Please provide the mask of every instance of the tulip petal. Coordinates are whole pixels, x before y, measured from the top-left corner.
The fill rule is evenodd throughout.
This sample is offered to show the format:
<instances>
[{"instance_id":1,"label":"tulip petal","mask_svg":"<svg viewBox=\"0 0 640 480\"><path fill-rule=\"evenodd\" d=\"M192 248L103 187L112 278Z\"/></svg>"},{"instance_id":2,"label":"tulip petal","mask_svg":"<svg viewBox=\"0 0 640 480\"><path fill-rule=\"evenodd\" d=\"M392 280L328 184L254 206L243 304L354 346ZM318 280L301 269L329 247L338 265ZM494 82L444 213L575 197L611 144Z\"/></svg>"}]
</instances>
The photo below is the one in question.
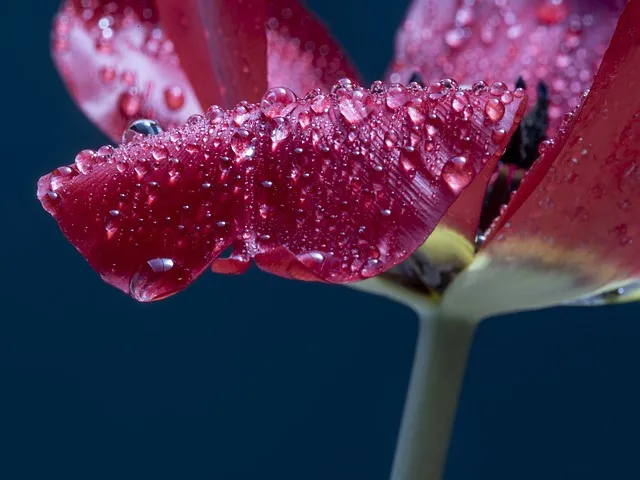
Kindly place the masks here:
<instances>
[{"instance_id":1,"label":"tulip petal","mask_svg":"<svg viewBox=\"0 0 640 480\"><path fill-rule=\"evenodd\" d=\"M348 77L359 81L360 75L344 51L331 36L328 30L297 0L267 0L268 79L269 87L286 86L300 95L317 88L327 90L341 78Z\"/></svg>"},{"instance_id":2,"label":"tulip petal","mask_svg":"<svg viewBox=\"0 0 640 480\"><path fill-rule=\"evenodd\" d=\"M189 115L202 111L189 81L181 69L171 41L167 39L159 24L158 13L151 0L121 1L104 0L88 2L66 0L55 18L52 40L52 53L54 61L71 95L82 110L101 130L118 143L123 132L131 121L138 118L154 118L164 129L182 124Z\"/></svg>"},{"instance_id":3,"label":"tulip petal","mask_svg":"<svg viewBox=\"0 0 640 480\"><path fill-rule=\"evenodd\" d=\"M624 5L625 0L507 0L499 2L492 0L479 0L472 2L429 0L414 0L397 35L395 61L391 67L391 81L407 82L414 72L419 72L427 82L448 76L460 82L469 82L479 77L490 83L506 78L512 88L519 77L523 77L527 85L534 86L542 80L551 88L550 131L554 132L560 124L563 115L579 104L580 93L589 87L613 32L616 21ZM530 102L535 102L535 95L531 95Z\"/></svg>"},{"instance_id":4,"label":"tulip petal","mask_svg":"<svg viewBox=\"0 0 640 480\"><path fill-rule=\"evenodd\" d=\"M344 284L371 277L401 262L424 241L446 210L486 163L495 161L505 147L509 136L493 142L493 129L515 130L525 104L524 96L505 106L499 118L487 116L486 107L494 99L485 91L462 91L453 84L436 84L425 90L397 85L387 88L377 81L369 91L345 79L334 86L330 94L313 93L299 100L292 91L278 87L267 92L259 105L243 103L228 112L212 106L205 117L193 117L183 127L153 136L136 138L118 148L81 152L72 166L59 168L39 181L38 196L46 210L54 216L66 236L106 281L142 301L160 299L183 289L212 262L214 270L233 274L246 269L253 257L263 270L291 278ZM233 250L229 258L218 258L229 246ZM463 100L468 108L459 108Z\"/></svg>"},{"instance_id":5,"label":"tulip petal","mask_svg":"<svg viewBox=\"0 0 640 480\"><path fill-rule=\"evenodd\" d=\"M631 0L624 11L590 92L579 109L569 117L557 136L527 175L505 211L491 228L491 234L473 265L454 281L447 293L445 303L460 315L489 314L504 311L532 308L559 303L623 286L640 277L640 225L637 220L640 206L640 97L636 93L640 83L640 30L636 27L640 14L640 0Z\"/></svg>"},{"instance_id":6,"label":"tulip petal","mask_svg":"<svg viewBox=\"0 0 640 480\"><path fill-rule=\"evenodd\" d=\"M267 44L265 32L266 14L266 0L239 0L235 1L211 0L205 2L198 0L157 0L157 7L164 29L173 42L180 59L180 63L190 79L200 102L205 107L214 104L229 108L242 100L257 101L267 88Z\"/></svg>"}]
</instances>

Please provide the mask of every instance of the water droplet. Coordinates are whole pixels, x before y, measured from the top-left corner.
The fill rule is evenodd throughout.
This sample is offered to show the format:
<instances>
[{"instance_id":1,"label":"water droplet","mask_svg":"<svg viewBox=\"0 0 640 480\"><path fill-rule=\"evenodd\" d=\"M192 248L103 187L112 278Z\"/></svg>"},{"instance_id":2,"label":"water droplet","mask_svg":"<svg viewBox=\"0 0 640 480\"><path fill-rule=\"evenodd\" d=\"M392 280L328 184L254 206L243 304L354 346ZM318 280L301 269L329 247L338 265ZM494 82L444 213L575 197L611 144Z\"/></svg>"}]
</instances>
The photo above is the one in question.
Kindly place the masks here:
<instances>
[{"instance_id":1,"label":"water droplet","mask_svg":"<svg viewBox=\"0 0 640 480\"><path fill-rule=\"evenodd\" d=\"M141 108L142 100L140 96L134 91L126 91L121 94L118 101L118 105L120 113L124 116L129 118L134 117L139 114Z\"/></svg>"},{"instance_id":2,"label":"water droplet","mask_svg":"<svg viewBox=\"0 0 640 480\"><path fill-rule=\"evenodd\" d=\"M157 300L164 298L176 292L190 282L191 276L172 259L168 258L154 258L144 263L134 274L131 278L129 287L130 295L137 300L142 302Z\"/></svg>"},{"instance_id":3,"label":"water droplet","mask_svg":"<svg viewBox=\"0 0 640 480\"><path fill-rule=\"evenodd\" d=\"M351 79L347 78L343 78L339 80L332 86L331 91L331 93L335 94L339 92L341 90L349 91L354 89L357 85Z\"/></svg>"},{"instance_id":4,"label":"water droplet","mask_svg":"<svg viewBox=\"0 0 640 480\"><path fill-rule=\"evenodd\" d=\"M503 118L505 111L505 107L499 99L494 98L487 101L485 105L485 114L487 118L494 122L497 122Z\"/></svg>"},{"instance_id":5,"label":"water droplet","mask_svg":"<svg viewBox=\"0 0 640 480\"><path fill-rule=\"evenodd\" d=\"M276 151L276 150L281 144L284 141L288 138L292 131L291 123L285 118L279 117L274 118L275 126L271 132L270 136L272 143L272 151Z\"/></svg>"},{"instance_id":6,"label":"water droplet","mask_svg":"<svg viewBox=\"0 0 640 480\"><path fill-rule=\"evenodd\" d=\"M507 133L505 129L503 128L499 128L492 131L492 133L491 138L494 144L499 144L503 142L506 137Z\"/></svg>"},{"instance_id":7,"label":"water droplet","mask_svg":"<svg viewBox=\"0 0 640 480\"><path fill-rule=\"evenodd\" d=\"M213 105L208 108L206 112L207 117L212 124L217 124L222 122L225 118L225 113L223 109L216 105Z\"/></svg>"},{"instance_id":8,"label":"water droplet","mask_svg":"<svg viewBox=\"0 0 640 480\"><path fill-rule=\"evenodd\" d=\"M79 172L83 174L87 174L91 172L96 164L97 160L97 155L95 151L86 149L78 153L75 158L75 165Z\"/></svg>"},{"instance_id":9,"label":"water droplet","mask_svg":"<svg viewBox=\"0 0 640 480\"><path fill-rule=\"evenodd\" d=\"M331 105L331 100L328 96L322 95L318 95L312 103L311 106L312 111L317 114L327 113Z\"/></svg>"},{"instance_id":10,"label":"water droplet","mask_svg":"<svg viewBox=\"0 0 640 480\"><path fill-rule=\"evenodd\" d=\"M349 95L345 95L338 101L338 105L340 112L345 120L352 125L359 123L367 117L369 113L367 108L365 105L369 95L364 89L356 89Z\"/></svg>"},{"instance_id":11,"label":"water droplet","mask_svg":"<svg viewBox=\"0 0 640 480\"><path fill-rule=\"evenodd\" d=\"M553 25L562 22L568 18L568 8L563 2L563 0L546 0L537 8L537 15L538 19L541 23Z\"/></svg>"},{"instance_id":12,"label":"water droplet","mask_svg":"<svg viewBox=\"0 0 640 480\"><path fill-rule=\"evenodd\" d=\"M381 272L381 263L379 259L375 258L371 258L366 261L360 272L360 273L363 278L369 278L374 276Z\"/></svg>"},{"instance_id":13,"label":"water droplet","mask_svg":"<svg viewBox=\"0 0 640 480\"><path fill-rule=\"evenodd\" d=\"M109 84L114 80L116 76L116 72L115 68L108 66L102 66L99 72L100 78L104 84Z\"/></svg>"},{"instance_id":14,"label":"water droplet","mask_svg":"<svg viewBox=\"0 0 640 480\"><path fill-rule=\"evenodd\" d=\"M496 82L491 85L491 86L489 90L490 94L496 96L500 96L505 92L507 91L507 86L505 83L501 82Z\"/></svg>"},{"instance_id":15,"label":"water droplet","mask_svg":"<svg viewBox=\"0 0 640 480\"><path fill-rule=\"evenodd\" d=\"M455 28L446 32L445 37L445 41L447 45L453 49L459 48L463 43L465 39L465 34L463 28Z\"/></svg>"},{"instance_id":16,"label":"water droplet","mask_svg":"<svg viewBox=\"0 0 640 480\"><path fill-rule=\"evenodd\" d=\"M179 110L183 106L185 102L185 98L182 89L178 86L170 86L164 89L164 94L165 102L167 106L170 110Z\"/></svg>"},{"instance_id":17,"label":"water droplet","mask_svg":"<svg viewBox=\"0 0 640 480\"><path fill-rule=\"evenodd\" d=\"M377 80L372 83L370 87L370 91L373 93L383 93L387 90L383 82L379 80Z\"/></svg>"},{"instance_id":18,"label":"water droplet","mask_svg":"<svg viewBox=\"0 0 640 480\"><path fill-rule=\"evenodd\" d=\"M325 259L325 255L321 252L317 251L312 251L304 253L298 256L298 260L305 266L310 269L315 270L320 267L323 263Z\"/></svg>"},{"instance_id":19,"label":"water droplet","mask_svg":"<svg viewBox=\"0 0 640 480\"><path fill-rule=\"evenodd\" d=\"M406 88L400 84L393 84L387 91L385 96L385 100L387 107L393 110L397 109L405 105L409 99Z\"/></svg>"},{"instance_id":20,"label":"water droplet","mask_svg":"<svg viewBox=\"0 0 640 480\"><path fill-rule=\"evenodd\" d=\"M463 91L457 91L452 101L452 107L455 111L459 113L463 111L466 106L469 105L469 101L468 94Z\"/></svg>"},{"instance_id":21,"label":"water droplet","mask_svg":"<svg viewBox=\"0 0 640 480\"><path fill-rule=\"evenodd\" d=\"M269 118L281 117L286 115L296 106L297 97L293 91L284 87L275 87L267 91L263 96L260 105L261 111Z\"/></svg>"},{"instance_id":22,"label":"water droplet","mask_svg":"<svg viewBox=\"0 0 640 480\"><path fill-rule=\"evenodd\" d=\"M143 136L156 135L164 132L157 122L147 119L138 119L131 123L128 128L124 132L122 138L122 143L129 143Z\"/></svg>"},{"instance_id":23,"label":"water droplet","mask_svg":"<svg viewBox=\"0 0 640 480\"><path fill-rule=\"evenodd\" d=\"M460 156L455 156L448 161L443 167L442 174L443 179L455 193L458 193L470 184L474 177L474 168L471 162L467 161L466 157Z\"/></svg>"},{"instance_id":24,"label":"water droplet","mask_svg":"<svg viewBox=\"0 0 640 480\"><path fill-rule=\"evenodd\" d=\"M231 147L236 156L236 162L241 162L253 156L255 152L255 147L253 142L254 138L246 129L238 129L233 135L231 141Z\"/></svg>"}]
</instances>

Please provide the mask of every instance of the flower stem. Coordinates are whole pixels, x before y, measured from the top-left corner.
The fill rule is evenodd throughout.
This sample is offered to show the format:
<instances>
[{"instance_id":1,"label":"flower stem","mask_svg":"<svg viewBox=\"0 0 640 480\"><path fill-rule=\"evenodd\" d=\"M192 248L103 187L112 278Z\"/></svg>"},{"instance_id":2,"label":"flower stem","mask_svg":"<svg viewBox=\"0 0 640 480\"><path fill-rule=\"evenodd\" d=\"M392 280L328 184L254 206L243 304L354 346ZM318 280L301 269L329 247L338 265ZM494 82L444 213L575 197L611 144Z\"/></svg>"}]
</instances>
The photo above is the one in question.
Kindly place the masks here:
<instances>
[{"instance_id":1,"label":"flower stem","mask_svg":"<svg viewBox=\"0 0 640 480\"><path fill-rule=\"evenodd\" d=\"M391 480L440 480L443 474L452 433L459 396L463 381L468 356L477 322L447 318L432 312L430 315L423 314L420 318L419 333L409 387L392 471Z\"/></svg>"}]
</instances>

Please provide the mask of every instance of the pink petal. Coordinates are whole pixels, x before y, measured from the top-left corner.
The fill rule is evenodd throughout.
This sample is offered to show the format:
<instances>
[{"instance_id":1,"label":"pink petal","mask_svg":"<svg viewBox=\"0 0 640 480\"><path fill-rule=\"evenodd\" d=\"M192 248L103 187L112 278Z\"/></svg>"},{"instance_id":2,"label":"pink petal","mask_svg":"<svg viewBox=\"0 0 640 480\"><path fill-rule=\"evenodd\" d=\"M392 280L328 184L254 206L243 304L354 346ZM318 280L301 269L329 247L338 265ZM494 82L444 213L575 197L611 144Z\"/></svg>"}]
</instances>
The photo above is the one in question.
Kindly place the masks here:
<instances>
[{"instance_id":1,"label":"pink petal","mask_svg":"<svg viewBox=\"0 0 640 480\"><path fill-rule=\"evenodd\" d=\"M508 255L513 265L539 265L551 272L561 270L577 277L577 284L594 288L613 282L634 278L640 274L640 119L640 96L636 94L640 83L640 31L637 26L640 15L640 0L631 0L623 13L590 92L581 108L572 114L552 143L548 144L543 156L534 165L509 204L507 210L497 221L484 251L496 258Z\"/></svg>"},{"instance_id":2,"label":"pink petal","mask_svg":"<svg viewBox=\"0 0 640 480\"><path fill-rule=\"evenodd\" d=\"M53 59L68 89L76 102L87 116L114 140L119 142L123 131L132 120L139 118L154 118L165 128L182 124L190 114L199 113L201 109L190 83L182 71L171 41L167 40L158 22L158 13L151 0L119 1L96 0L85 2L66 0L55 19L52 42Z\"/></svg>"},{"instance_id":3,"label":"pink petal","mask_svg":"<svg viewBox=\"0 0 640 480\"><path fill-rule=\"evenodd\" d=\"M509 86L514 87L516 81L521 75L532 93L538 81L544 81L550 89L550 133L554 132L560 124L563 115L578 105L581 93L589 87L613 32L616 21L624 5L625 0L507 0L499 2L492 0L479 0L472 2L429 0L414 0L404 23L397 35L395 60L391 67L390 81L406 82L414 72L419 72L426 82L449 76L462 83L469 83L475 79L482 78L489 83L506 79ZM535 94L529 100L535 102Z\"/></svg>"},{"instance_id":4,"label":"pink petal","mask_svg":"<svg viewBox=\"0 0 640 480\"><path fill-rule=\"evenodd\" d=\"M183 289L212 262L215 270L230 273L245 270L253 257L263 270L291 278L339 283L351 282L374 276L399 263L422 244L446 210L484 165L495 161L505 147L508 135L496 142L491 139L495 128L513 132L524 108L524 96L501 108L499 116L487 113L487 104L494 106L492 96L485 91L464 91L449 83L437 83L424 90L415 85L408 89L400 85L387 88L377 81L369 91L343 79L327 96L316 91L299 100L289 89L275 88L265 94L260 105L241 104L231 111L210 107L206 116L190 119L185 126L159 135L137 139L114 150L82 151L72 166L59 168L39 181L38 196L68 238L107 282L143 301L162 298ZM228 259L217 258L230 245L233 251Z\"/></svg>"}]
</instances>

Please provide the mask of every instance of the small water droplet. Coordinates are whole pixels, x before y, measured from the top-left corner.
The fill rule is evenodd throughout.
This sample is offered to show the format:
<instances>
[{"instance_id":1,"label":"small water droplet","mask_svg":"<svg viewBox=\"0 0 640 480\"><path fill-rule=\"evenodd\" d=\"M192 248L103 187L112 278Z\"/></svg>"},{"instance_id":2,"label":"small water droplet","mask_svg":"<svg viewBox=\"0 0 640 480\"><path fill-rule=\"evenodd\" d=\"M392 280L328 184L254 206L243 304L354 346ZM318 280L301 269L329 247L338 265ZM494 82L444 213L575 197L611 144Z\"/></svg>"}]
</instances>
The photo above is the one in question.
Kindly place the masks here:
<instances>
[{"instance_id":1,"label":"small water droplet","mask_svg":"<svg viewBox=\"0 0 640 480\"><path fill-rule=\"evenodd\" d=\"M121 93L118 102L118 106L120 113L124 116L129 118L134 117L139 114L141 109L142 101L141 97L134 91L132 90Z\"/></svg>"}]
</instances>

